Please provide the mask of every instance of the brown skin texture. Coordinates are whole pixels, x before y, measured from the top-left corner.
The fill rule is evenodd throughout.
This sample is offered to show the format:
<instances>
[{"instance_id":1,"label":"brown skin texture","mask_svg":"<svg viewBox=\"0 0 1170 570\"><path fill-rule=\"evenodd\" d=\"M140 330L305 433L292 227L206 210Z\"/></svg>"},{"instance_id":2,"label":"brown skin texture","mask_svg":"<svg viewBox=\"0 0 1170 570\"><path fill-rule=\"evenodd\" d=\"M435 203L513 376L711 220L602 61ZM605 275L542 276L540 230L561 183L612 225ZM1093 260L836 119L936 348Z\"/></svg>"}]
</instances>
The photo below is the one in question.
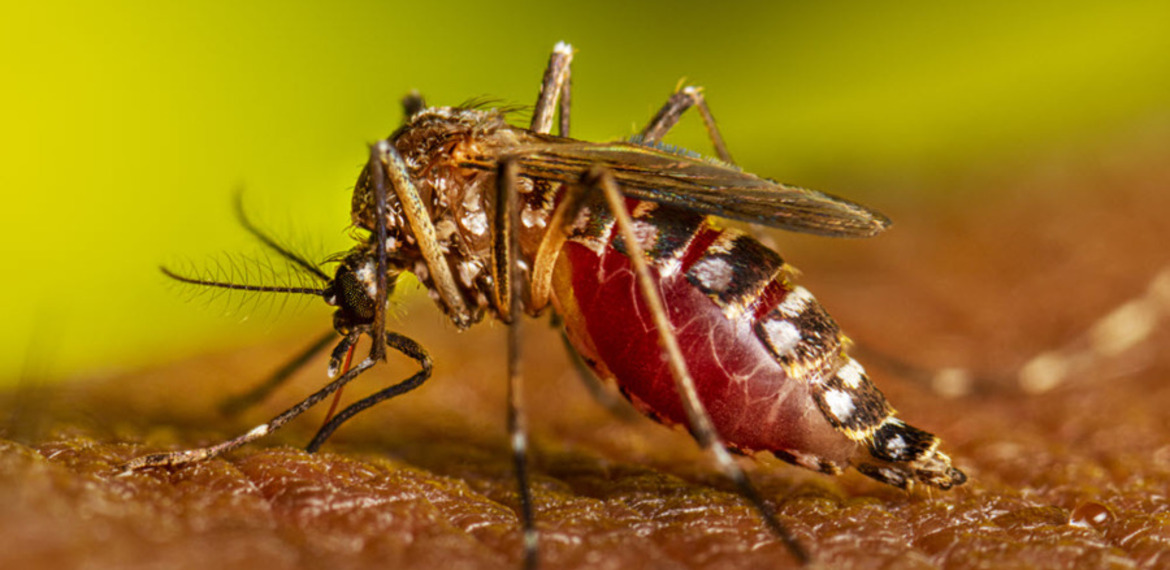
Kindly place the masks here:
<instances>
[{"instance_id":1,"label":"brown skin texture","mask_svg":"<svg viewBox=\"0 0 1170 570\"><path fill-rule=\"evenodd\" d=\"M1070 342L1088 325L1131 296L1167 261L1170 170L1085 161L1072 172L955 181L955 202L902 208L876 204L899 221L888 235L867 242L778 236L782 254L806 273L800 282L812 290L858 344L927 367L959 364L984 372L974 395L948 400L906 376L869 362L870 373L905 419L943 436L945 448L972 480L957 490L901 492L852 473L834 479L768 460L742 462L782 520L827 568L926 568L1159 567L1170 564L1170 361L1162 349L1170 338L1163 326L1147 344L1087 371L1047 394L1028 396L1013 388L1006 375L1037 351ZM316 359L275 397L237 418L219 417L215 404L257 382L310 339L311 334L128 374L5 395L6 408L17 411L0 441L0 568L41 568L516 568L520 558L514 485L503 427L504 373L502 328L494 324L458 334L431 309L418 302L393 326L427 346L436 362L435 378L415 392L358 416L315 456L299 451L322 421L323 408L257 444L202 464L119 475L119 464L144 453L207 444L244 432L323 383L325 362ZM527 321L525 365L535 454L534 481L544 563L550 568L776 568L794 566L790 557L685 435L640 418L623 421L596 405L576 380L553 333L541 322ZM409 360L395 356L346 391L351 399L414 372Z\"/></svg>"}]
</instances>

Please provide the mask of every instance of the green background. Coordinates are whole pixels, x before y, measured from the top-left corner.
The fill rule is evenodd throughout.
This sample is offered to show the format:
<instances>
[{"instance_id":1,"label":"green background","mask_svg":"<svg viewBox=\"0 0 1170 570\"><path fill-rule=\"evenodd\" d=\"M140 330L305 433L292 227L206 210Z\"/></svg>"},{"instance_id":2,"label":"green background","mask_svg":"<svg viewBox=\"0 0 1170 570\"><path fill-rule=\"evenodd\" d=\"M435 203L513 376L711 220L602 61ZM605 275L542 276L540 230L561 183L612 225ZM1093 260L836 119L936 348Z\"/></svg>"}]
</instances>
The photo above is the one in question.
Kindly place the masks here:
<instances>
[{"instance_id":1,"label":"green background","mask_svg":"<svg viewBox=\"0 0 1170 570\"><path fill-rule=\"evenodd\" d=\"M170 287L156 269L160 261L201 266L225 253L258 250L232 219L229 197L239 187L256 218L316 257L347 248L348 194L371 141L387 135L400 121L399 99L410 87L420 89L432 104L456 104L482 94L530 106L550 47L560 39L574 44L574 136L598 141L628 136L649 118L682 77L704 86L733 154L748 171L841 194L884 208L900 201L935 200L944 178L972 170L1023 165L1055 149L1083 147L1164 127L1170 106L1170 2L982 2L974 9L929 2L868 3L690 2L485 3L379 2L123 2L9 3L0 19L1 230L3 321L0 337L0 384L29 367L46 377L96 373L155 362L308 325L328 326L328 308L312 298L308 309L293 312L251 297L188 303L193 291ZM671 142L707 152L698 120L686 120Z\"/></svg>"}]
</instances>

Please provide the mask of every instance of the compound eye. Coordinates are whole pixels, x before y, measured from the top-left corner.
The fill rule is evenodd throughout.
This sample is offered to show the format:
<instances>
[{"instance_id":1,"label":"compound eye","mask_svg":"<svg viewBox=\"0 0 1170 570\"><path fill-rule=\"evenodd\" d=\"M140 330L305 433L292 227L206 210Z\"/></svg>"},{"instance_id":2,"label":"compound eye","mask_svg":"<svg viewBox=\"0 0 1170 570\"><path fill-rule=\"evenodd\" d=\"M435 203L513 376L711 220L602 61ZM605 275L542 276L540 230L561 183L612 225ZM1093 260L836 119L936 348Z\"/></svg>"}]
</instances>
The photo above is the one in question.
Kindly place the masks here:
<instances>
[{"instance_id":1,"label":"compound eye","mask_svg":"<svg viewBox=\"0 0 1170 570\"><path fill-rule=\"evenodd\" d=\"M338 307L347 314L361 322L369 322L374 319L375 309L374 292L376 285L372 278L372 272L353 271L348 268L344 268L338 271L334 281L334 288ZM360 274L370 273L369 279L363 279Z\"/></svg>"}]
</instances>

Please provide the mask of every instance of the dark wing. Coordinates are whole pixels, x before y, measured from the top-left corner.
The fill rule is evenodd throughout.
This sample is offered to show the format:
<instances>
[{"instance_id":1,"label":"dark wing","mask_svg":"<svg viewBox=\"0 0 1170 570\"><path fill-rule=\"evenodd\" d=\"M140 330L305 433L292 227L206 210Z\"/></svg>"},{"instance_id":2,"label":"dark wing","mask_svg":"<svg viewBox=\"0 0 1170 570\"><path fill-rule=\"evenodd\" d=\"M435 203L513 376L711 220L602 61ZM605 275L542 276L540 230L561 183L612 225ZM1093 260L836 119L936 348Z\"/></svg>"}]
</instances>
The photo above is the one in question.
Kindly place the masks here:
<instances>
[{"instance_id":1,"label":"dark wing","mask_svg":"<svg viewBox=\"0 0 1170 570\"><path fill-rule=\"evenodd\" d=\"M840 237L868 237L881 232L890 225L889 219L874 210L844 199L817 191L777 183L723 164L657 147L628 143L599 144L560 139L562 141L527 146L521 151L509 154L519 161L521 175L529 178L574 183L592 166L605 167L613 173L625 194L633 198L672 205L715 216L798 232Z\"/></svg>"}]
</instances>

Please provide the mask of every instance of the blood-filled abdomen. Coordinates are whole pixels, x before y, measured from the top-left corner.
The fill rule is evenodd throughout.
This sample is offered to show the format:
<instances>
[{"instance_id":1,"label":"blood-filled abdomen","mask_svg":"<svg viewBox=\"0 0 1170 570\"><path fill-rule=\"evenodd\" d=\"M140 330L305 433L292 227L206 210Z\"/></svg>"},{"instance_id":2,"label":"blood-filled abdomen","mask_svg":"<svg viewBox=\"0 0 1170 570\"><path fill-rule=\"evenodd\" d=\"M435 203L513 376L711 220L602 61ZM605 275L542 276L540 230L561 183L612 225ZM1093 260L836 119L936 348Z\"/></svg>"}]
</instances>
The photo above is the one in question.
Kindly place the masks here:
<instances>
[{"instance_id":1,"label":"blood-filled abdomen","mask_svg":"<svg viewBox=\"0 0 1170 570\"><path fill-rule=\"evenodd\" d=\"M669 319L701 399L716 428L729 447L746 452L768 451L783 459L816 470L835 473L846 467L859 445L828 421L813 393L813 383L835 373L844 360L838 328L806 291L787 282L789 272L778 255L740 232L713 228L699 215L632 201L636 232L649 259ZM686 426L686 416L648 308L638 288L630 260L606 217L594 216L577 225L562 250L554 276L554 299L572 343L599 376L612 381L641 412L665 424Z\"/></svg>"}]
</instances>

